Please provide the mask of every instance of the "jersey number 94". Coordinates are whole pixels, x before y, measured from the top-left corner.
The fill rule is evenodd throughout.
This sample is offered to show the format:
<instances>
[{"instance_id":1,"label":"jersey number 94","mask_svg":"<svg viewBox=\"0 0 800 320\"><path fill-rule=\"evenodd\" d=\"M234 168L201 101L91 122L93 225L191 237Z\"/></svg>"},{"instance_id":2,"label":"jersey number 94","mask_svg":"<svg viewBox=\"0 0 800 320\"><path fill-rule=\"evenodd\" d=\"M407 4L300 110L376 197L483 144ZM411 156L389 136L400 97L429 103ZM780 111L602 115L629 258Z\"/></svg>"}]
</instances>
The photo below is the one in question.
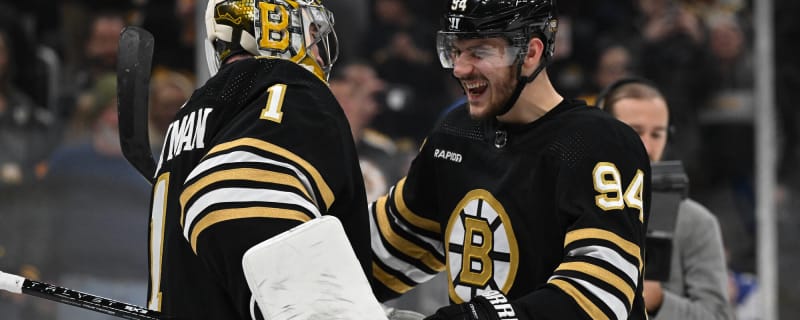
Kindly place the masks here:
<instances>
[{"instance_id":1,"label":"jersey number 94","mask_svg":"<svg viewBox=\"0 0 800 320\"><path fill-rule=\"evenodd\" d=\"M637 170L636 174L623 192L623 185L620 172L614 164L609 162L598 162L593 169L593 182L594 188L599 194L595 196L595 202L598 207L604 211L617 210L621 210L626 207L637 209L639 213L639 220L643 223L643 202L642 197L644 181L644 174L641 170Z\"/></svg>"}]
</instances>

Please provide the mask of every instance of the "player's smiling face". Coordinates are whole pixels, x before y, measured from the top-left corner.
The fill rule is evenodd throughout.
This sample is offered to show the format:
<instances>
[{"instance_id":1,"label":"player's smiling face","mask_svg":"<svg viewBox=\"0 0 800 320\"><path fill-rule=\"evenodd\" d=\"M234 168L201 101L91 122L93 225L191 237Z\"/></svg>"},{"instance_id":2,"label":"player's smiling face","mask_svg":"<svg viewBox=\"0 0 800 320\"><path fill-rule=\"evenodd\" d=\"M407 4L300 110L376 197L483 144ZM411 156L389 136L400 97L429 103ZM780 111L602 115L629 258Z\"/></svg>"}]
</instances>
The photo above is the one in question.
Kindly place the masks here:
<instances>
[{"instance_id":1,"label":"player's smiling face","mask_svg":"<svg viewBox=\"0 0 800 320\"><path fill-rule=\"evenodd\" d=\"M502 38L483 38L479 39L462 39L454 42L454 61L453 74L459 81L467 96L471 118L484 119L494 116L500 112L503 105L511 95L516 84L516 78L512 73L514 56L508 52L508 42Z\"/></svg>"}]
</instances>

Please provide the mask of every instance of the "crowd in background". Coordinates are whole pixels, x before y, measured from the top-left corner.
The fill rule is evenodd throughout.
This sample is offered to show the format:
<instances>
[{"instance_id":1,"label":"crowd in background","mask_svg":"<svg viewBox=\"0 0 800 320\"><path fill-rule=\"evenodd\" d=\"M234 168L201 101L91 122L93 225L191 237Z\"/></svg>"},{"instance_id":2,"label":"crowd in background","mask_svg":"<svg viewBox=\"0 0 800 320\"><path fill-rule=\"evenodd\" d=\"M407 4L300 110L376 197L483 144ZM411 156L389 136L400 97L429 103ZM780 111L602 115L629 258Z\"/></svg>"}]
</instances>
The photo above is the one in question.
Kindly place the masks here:
<instances>
[{"instance_id":1,"label":"crowd in background","mask_svg":"<svg viewBox=\"0 0 800 320\"><path fill-rule=\"evenodd\" d=\"M157 152L172 115L191 94L198 82L195 61L198 46L196 12L206 2L193 0L127 1L69 0L54 2L32 0L0 3L0 222L0 269L143 306L147 281L147 233L149 186L121 155L117 133L115 66L119 33L127 25L139 25L154 33L156 40L150 98L152 148ZM754 283L755 255L754 115L759 109L754 100L754 28L752 0L559 0L560 14L556 54L547 72L563 96L586 99L591 105L599 92L613 81L632 74L650 79L662 89L671 106L672 132L665 160L682 160L689 175L691 197L706 206L720 221L731 274L731 304L740 306L741 319L757 319L748 313L748 300L758 288ZM400 178L420 143L443 112L464 96L459 86L440 65L435 50L435 35L444 3L427 0L326 0L325 5L335 13L340 53L330 85L348 115L359 150L369 196L383 193ZM778 189L780 312L783 319L800 318L800 291L792 267L800 263L800 249L795 235L800 225L798 195L800 191L798 108L793 106L800 94L800 47L792 41L800 30L800 23L790 14L775 15L776 83L780 156ZM2 294L0 298L0 313L9 319L90 319L93 313L70 314L78 309ZM775 0L776 12L800 12L800 1Z\"/></svg>"}]
</instances>

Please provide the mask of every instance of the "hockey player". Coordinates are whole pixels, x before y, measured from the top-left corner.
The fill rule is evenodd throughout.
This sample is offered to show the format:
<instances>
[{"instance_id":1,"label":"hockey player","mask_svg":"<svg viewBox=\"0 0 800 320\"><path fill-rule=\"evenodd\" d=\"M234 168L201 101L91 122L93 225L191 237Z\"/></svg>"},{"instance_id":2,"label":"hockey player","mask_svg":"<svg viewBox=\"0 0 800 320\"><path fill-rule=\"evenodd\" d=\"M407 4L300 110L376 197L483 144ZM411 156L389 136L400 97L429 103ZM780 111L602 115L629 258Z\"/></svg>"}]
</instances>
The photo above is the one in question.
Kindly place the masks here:
<instances>
[{"instance_id":1,"label":"hockey player","mask_svg":"<svg viewBox=\"0 0 800 320\"><path fill-rule=\"evenodd\" d=\"M650 168L646 150L633 130L597 108L588 107L581 101L565 99L552 86L545 69L554 52L557 22L554 0L449 0L437 41L439 58L444 68L450 68L466 93L467 103L449 113L431 132L405 177L388 194L370 206L373 234L374 274L378 299L390 299L443 271L447 273L451 305L442 307L429 320L566 319L646 319L642 295L644 244L650 197Z\"/></svg>"},{"instance_id":2,"label":"hockey player","mask_svg":"<svg viewBox=\"0 0 800 320\"><path fill-rule=\"evenodd\" d=\"M336 41L331 13L317 0L279 0L255 1L210 0L206 14L206 31L213 48L209 65L213 76L197 90L179 111L168 129L160 157L153 190L150 239L150 282L148 307L182 319L262 319L243 274L242 257L247 250L263 241L312 219L327 215L335 216L342 222L361 266L369 266L368 216L364 188L348 121L326 84L329 69L336 59Z\"/></svg>"}]
</instances>

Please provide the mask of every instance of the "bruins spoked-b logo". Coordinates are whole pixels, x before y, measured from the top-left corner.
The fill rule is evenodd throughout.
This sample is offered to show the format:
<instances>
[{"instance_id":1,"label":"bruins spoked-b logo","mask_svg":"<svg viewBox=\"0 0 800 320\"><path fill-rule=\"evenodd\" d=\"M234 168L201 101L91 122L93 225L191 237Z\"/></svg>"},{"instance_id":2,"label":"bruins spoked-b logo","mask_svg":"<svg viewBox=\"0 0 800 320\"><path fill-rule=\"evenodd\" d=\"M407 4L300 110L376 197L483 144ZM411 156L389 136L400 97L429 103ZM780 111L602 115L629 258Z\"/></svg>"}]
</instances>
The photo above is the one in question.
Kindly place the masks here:
<instances>
[{"instance_id":1,"label":"bruins spoked-b logo","mask_svg":"<svg viewBox=\"0 0 800 320\"><path fill-rule=\"evenodd\" d=\"M479 189L468 192L453 211L447 225L445 237L447 241L446 247L450 298L457 303L469 301L471 297L488 290L499 290L507 293L515 279L519 260L519 256L516 239L511 226L509 218L502 205L487 190Z\"/></svg>"}]
</instances>

